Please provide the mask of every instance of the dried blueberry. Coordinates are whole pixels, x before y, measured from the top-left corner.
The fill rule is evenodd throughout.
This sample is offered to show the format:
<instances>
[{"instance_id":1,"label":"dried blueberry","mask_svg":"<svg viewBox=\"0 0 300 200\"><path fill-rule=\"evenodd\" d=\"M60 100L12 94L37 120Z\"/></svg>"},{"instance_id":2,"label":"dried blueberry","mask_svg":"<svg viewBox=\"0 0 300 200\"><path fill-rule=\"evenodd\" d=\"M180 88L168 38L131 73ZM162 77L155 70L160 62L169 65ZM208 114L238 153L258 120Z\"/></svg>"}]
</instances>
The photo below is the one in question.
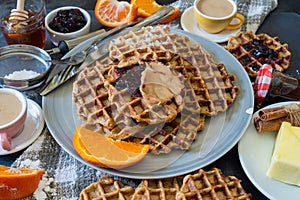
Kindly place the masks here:
<instances>
[{"instance_id":1,"label":"dried blueberry","mask_svg":"<svg viewBox=\"0 0 300 200\"><path fill-rule=\"evenodd\" d=\"M263 46L264 45L264 41L262 40L257 39L253 39L252 42L254 46Z\"/></svg>"},{"instance_id":2,"label":"dried blueberry","mask_svg":"<svg viewBox=\"0 0 300 200\"><path fill-rule=\"evenodd\" d=\"M253 45L251 44L244 44L243 47L246 51L250 51L253 47Z\"/></svg>"},{"instance_id":3,"label":"dried blueberry","mask_svg":"<svg viewBox=\"0 0 300 200\"><path fill-rule=\"evenodd\" d=\"M241 60L242 64L246 65L250 63L251 62L252 62L251 58L247 56L245 56L241 58Z\"/></svg>"},{"instance_id":4,"label":"dried blueberry","mask_svg":"<svg viewBox=\"0 0 300 200\"><path fill-rule=\"evenodd\" d=\"M64 10L59 10L56 15L53 19L49 24L49 27L55 31L63 33L67 33L74 32L79 30L85 26L87 22L84 16L80 10L78 9L68 9Z\"/></svg>"},{"instance_id":5,"label":"dried blueberry","mask_svg":"<svg viewBox=\"0 0 300 200\"><path fill-rule=\"evenodd\" d=\"M260 66L255 63L254 63L249 66L253 71L258 72L260 68Z\"/></svg>"}]
</instances>

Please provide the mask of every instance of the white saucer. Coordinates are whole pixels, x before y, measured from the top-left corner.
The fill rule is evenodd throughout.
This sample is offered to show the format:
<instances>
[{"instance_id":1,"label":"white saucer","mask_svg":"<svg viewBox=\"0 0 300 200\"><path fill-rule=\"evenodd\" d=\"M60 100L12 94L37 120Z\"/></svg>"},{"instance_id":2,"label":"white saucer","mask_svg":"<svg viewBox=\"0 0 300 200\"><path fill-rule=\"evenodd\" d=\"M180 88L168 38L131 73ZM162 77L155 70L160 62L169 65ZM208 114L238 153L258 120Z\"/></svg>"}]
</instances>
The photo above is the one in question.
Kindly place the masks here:
<instances>
[{"instance_id":1,"label":"white saucer","mask_svg":"<svg viewBox=\"0 0 300 200\"><path fill-rule=\"evenodd\" d=\"M42 113L41 107L35 102L29 99L27 99L28 105L28 109L27 118L26 118L24 127L23 131L14 137L12 139L12 149L9 151L3 150L0 145L0 155L5 155L14 153L21 150L25 148L34 142L38 137L41 133L44 127L44 119Z\"/></svg>"},{"instance_id":2,"label":"white saucer","mask_svg":"<svg viewBox=\"0 0 300 200\"><path fill-rule=\"evenodd\" d=\"M204 31L198 24L194 16L193 9L193 7L188 7L184 12L181 17L181 25L184 30L194 34L202 36L212 41L217 43L221 43L225 42L230 38L228 37L233 36L237 34L241 29L233 29L235 30L226 29L223 31L219 33L215 34L211 34Z\"/></svg>"}]
</instances>

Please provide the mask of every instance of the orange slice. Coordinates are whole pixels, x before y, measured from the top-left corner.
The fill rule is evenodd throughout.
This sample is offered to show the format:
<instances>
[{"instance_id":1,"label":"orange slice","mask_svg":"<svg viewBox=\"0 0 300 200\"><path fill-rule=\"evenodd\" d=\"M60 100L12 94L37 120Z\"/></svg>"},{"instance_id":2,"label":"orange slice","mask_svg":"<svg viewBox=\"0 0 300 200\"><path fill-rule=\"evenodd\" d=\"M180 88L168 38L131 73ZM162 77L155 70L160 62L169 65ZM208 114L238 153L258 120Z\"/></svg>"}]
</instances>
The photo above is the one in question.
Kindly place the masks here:
<instances>
[{"instance_id":1,"label":"orange slice","mask_svg":"<svg viewBox=\"0 0 300 200\"><path fill-rule=\"evenodd\" d=\"M45 172L44 170L38 170L26 168L12 168L1 165L0 166L0 200L7 200L18 199L26 197L32 194L37 188L41 177Z\"/></svg>"},{"instance_id":2,"label":"orange slice","mask_svg":"<svg viewBox=\"0 0 300 200\"><path fill-rule=\"evenodd\" d=\"M145 145L128 142L120 141L116 141L101 134L97 133L85 128L78 126L74 132L73 143L75 149L82 158L88 162L98 166L117 169L127 167L133 165L142 160L150 149L150 145Z\"/></svg>"},{"instance_id":3,"label":"orange slice","mask_svg":"<svg viewBox=\"0 0 300 200\"><path fill-rule=\"evenodd\" d=\"M130 4L129 3L124 1L110 0L98 0L95 6L94 11L96 19L103 25L109 27L116 27L128 22L134 21L136 19L137 15L137 6Z\"/></svg>"},{"instance_id":4,"label":"orange slice","mask_svg":"<svg viewBox=\"0 0 300 200\"><path fill-rule=\"evenodd\" d=\"M155 0L131 0L130 4L135 5L138 7L138 16L145 17L149 17L149 16L157 11L163 7L163 6L158 4ZM175 8L174 13L170 16L161 21L160 23L167 23L177 18L180 14L180 12L178 8Z\"/></svg>"}]
</instances>

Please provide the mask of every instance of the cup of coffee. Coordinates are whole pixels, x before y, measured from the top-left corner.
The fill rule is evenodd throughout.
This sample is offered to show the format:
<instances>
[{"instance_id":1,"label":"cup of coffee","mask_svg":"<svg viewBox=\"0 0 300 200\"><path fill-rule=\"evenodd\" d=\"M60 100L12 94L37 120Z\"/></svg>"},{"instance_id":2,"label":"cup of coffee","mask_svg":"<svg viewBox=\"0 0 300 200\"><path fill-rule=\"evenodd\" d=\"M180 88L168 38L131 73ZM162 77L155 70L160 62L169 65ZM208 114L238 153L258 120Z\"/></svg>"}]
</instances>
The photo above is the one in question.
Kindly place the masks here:
<instances>
[{"instance_id":1,"label":"cup of coffee","mask_svg":"<svg viewBox=\"0 0 300 200\"><path fill-rule=\"evenodd\" d=\"M244 16L237 12L237 5L231 0L194 0L194 15L200 27L205 31L209 33L218 33L226 29L236 29L242 26L244 22ZM238 21L238 23L231 23L234 21Z\"/></svg>"},{"instance_id":2,"label":"cup of coffee","mask_svg":"<svg viewBox=\"0 0 300 200\"><path fill-rule=\"evenodd\" d=\"M0 89L0 144L4 150L10 150L11 148L11 138L12 138L23 130L24 125L27 115L27 101L25 96L20 92L16 90L7 88L4 88Z\"/></svg>"}]
</instances>

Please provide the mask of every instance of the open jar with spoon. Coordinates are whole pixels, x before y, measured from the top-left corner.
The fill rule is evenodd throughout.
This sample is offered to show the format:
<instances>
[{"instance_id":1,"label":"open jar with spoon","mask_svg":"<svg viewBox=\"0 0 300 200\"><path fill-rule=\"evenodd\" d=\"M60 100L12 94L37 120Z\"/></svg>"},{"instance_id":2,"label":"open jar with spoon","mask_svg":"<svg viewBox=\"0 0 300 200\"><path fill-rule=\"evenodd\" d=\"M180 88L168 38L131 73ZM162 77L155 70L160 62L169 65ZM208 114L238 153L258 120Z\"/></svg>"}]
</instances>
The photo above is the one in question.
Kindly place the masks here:
<instances>
[{"instance_id":1,"label":"open jar with spoon","mask_svg":"<svg viewBox=\"0 0 300 200\"><path fill-rule=\"evenodd\" d=\"M0 30L4 36L7 44L25 44L32 45L36 46L40 48L44 48L46 43L45 14L46 16L45 5L44 0L6 0L0 2Z\"/></svg>"}]
</instances>

